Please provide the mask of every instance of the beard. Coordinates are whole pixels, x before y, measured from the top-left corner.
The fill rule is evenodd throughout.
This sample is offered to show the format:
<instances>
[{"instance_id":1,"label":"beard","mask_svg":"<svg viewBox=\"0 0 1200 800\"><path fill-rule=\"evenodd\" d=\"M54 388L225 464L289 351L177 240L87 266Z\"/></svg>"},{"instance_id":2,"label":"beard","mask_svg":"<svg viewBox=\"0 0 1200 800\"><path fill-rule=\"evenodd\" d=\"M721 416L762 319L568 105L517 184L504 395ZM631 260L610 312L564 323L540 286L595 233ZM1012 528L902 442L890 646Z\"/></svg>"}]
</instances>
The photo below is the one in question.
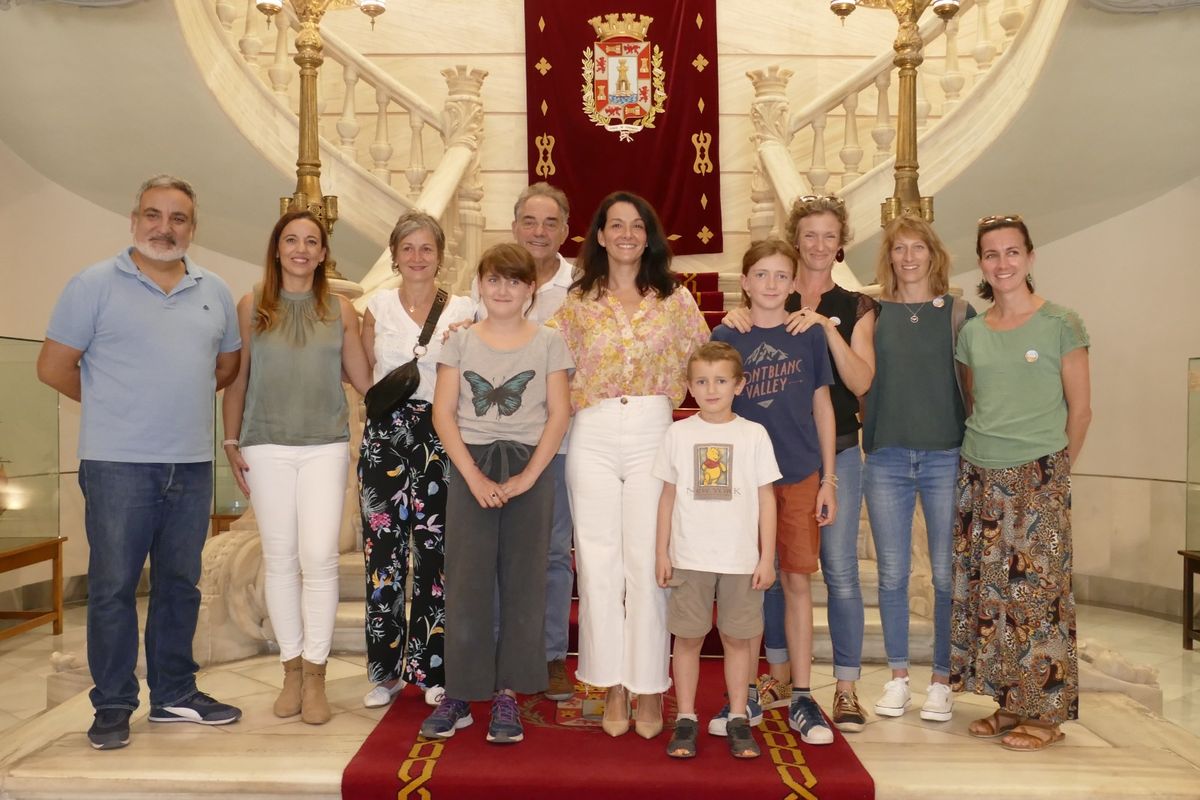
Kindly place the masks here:
<instances>
[{"instance_id":1,"label":"beard","mask_svg":"<svg viewBox=\"0 0 1200 800\"><path fill-rule=\"evenodd\" d=\"M146 258L164 262L182 260L187 248L178 246L173 238L158 237L149 239L141 238L135 238L134 243L135 249Z\"/></svg>"}]
</instances>

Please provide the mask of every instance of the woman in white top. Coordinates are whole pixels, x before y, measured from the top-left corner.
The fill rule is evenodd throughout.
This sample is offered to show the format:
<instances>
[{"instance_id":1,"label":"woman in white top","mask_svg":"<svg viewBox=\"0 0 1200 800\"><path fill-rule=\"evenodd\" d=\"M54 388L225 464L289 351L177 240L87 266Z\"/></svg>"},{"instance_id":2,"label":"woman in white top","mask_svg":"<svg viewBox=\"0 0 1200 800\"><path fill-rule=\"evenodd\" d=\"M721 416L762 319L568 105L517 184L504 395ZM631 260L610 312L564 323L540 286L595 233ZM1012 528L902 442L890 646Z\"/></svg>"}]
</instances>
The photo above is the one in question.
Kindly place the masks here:
<instances>
[{"instance_id":1,"label":"woman in white top","mask_svg":"<svg viewBox=\"0 0 1200 800\"><path fill-rule=\"evenodd\" d=\"M444 527L448 459L432 425L432 401L443 336L450 324L473 317L474 305L468 297L450 296L424 353L419 357L420 384L411 397L385 421L366 421L358 466L366 574L366 637L368 678L376 685L363 700L367 707L386 706L407 681L426 690L426 701L436 704L444 684ZM403 279L402 286L371 297L363 320L362 338L375 383L411 358L438 289L436 279L445 253L445 236L438 222L426 213L410 212L400 217L388 241L395 270ZM414 572L411 604L406 606L405 593L410 555Z\"/></svg>"}]
</instances>

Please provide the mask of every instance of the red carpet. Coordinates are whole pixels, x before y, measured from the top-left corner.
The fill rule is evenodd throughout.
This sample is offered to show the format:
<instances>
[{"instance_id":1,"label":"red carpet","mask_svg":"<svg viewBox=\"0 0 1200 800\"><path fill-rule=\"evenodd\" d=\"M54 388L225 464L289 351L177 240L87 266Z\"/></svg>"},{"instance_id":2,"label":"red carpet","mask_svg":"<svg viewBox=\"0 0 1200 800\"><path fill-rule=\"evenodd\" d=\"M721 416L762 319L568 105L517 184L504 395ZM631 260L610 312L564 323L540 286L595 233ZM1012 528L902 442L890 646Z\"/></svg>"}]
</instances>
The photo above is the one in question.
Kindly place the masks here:
<instances>
[{"instance_id":1,"label":"red carpet","mask_svg":"<svg viewBox=\"0 0 1200 800\"><path fill-rule=\"evenodd\" d=\"M873 799L873 782L838 731L833 745L817 747L800 744L798 735L789 730L784 709L770 710L755 733L764 754L758 759L736 761L729 755L725 739L707 735L706 720L722 706L724 689L720 660L706 659L702 662L698 703L701 720L698 758L687 760L670 759L665 752L671 729L649 742L631 732L619 738L610 737L580 715L581 699L559 705L536 696L520 698L526 739L518 744L501 746L486 743L489 703L477 703L471 708L475 723L446 741L424 742L416 736L421 722L431 710L412 687L402 693L344 771L341 796L347 800L391 800L413 798L440 800L525 800L529 798L619 798L623 800L659 800L676 797L703 800L731 797L762 798L819 798L823 800ZM673 692L666 697L666 718L672 720L675 709Z\"/></svg>"}]
</instances>

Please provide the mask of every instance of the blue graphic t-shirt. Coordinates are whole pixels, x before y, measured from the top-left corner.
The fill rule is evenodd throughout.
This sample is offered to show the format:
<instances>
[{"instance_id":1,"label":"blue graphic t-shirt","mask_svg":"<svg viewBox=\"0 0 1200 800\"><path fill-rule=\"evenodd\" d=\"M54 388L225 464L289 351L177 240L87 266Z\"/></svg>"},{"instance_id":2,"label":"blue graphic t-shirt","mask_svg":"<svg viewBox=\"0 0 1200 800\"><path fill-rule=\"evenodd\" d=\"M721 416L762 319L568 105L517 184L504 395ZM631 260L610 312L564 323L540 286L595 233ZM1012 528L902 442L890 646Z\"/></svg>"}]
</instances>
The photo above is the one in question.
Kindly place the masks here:
<instances>
[{"instance_id":1,"label":"blue graphic t-shirt","mask_svg":"<svg viewBox=\"0 0 1200 800\"><path fill-rule=\"evenodd\" d=\"M722 324L713 330L712 340L730 343L741 354L747 379L743 392L733 400L733 411L739 415L763 425L768 431L782 476L780 483L798 483L811 475L821 467L819 443L813 415L813 394L818 388L832 384L833 379L824 330L817 325L798 335L791 335L782 324L772 328L754 327L745 335Z\"/></svg>"}]
</instances>

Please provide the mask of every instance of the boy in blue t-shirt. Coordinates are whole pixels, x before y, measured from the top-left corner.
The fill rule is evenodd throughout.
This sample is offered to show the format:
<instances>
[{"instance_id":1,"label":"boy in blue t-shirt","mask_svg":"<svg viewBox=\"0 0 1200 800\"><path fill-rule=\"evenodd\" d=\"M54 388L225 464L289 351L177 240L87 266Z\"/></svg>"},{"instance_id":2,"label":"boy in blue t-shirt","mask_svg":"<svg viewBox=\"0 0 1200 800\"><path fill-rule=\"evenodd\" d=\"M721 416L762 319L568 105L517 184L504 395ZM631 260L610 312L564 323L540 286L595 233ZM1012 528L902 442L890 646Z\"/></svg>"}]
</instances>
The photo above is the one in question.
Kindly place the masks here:
<instances>
[{"instance_id":1,"label":"boy in blue t-shirt","mask_svg":"<svg viewBox=\"0 0 1200 800\"><path fill-rule=\"evenodd\" d=\"M785 610L783 622L793 684L788 723L807 744L831 744L833 735L810 691L813 629L810 576L819 568L820 528L833 523L836 514L835 419L828 386L833 382L824 330L816 325L795 337L787 331L785 303L793 285L798 257L793 247L780 239L769 239L753 243L743 257L742 286L749 302L752 330L743 334L721 324L713 331L713 341L728 342L740 352L747 368L746 388L734 401L733 410L740 415L764 425L770 436L783 477L774 486L778 520L777 547ZM771 631L779 625L767 604L768 656L772 650ZM749 709L752 722L762 719L757 700L752 694ZM719 714L710 724L710 733L720 733L725 722ZM748 675L750 687L755 686L755 670Z\"/></svg>"}]
</instances>

